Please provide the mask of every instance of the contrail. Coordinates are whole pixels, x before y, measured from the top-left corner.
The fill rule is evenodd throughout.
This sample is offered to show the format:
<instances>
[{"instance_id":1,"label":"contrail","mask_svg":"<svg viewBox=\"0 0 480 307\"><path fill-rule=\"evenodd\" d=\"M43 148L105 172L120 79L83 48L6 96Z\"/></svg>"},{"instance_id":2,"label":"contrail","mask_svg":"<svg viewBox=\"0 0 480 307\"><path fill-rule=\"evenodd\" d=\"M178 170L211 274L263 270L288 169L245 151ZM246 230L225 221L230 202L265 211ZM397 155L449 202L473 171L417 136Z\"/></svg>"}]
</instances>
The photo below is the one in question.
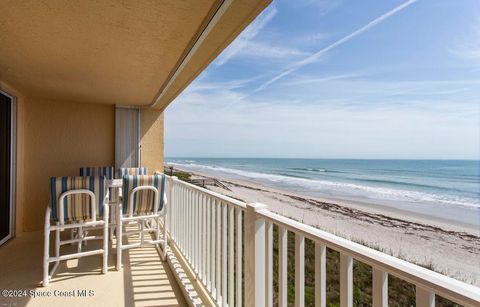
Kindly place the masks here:
<instances>
[{"instance_id":1,"label":"contrail","mask_svg":"<svg viewBox=\"0 0 480 307\"><path fill-rule=\"evenodd\" d=\"M324 54L329 51L348 41L362 33L367 31L395 14L405 8L416 2L418 0L409 0L404 3L398 6L379 17L373 20L364 26L360 28L348 35L340 39L328 46L313 54L302 60L295 63L285 70L276 76L261 85L251 93L255 93L264 89L273 83L286 76L290 74L301 67L316 61Z\"/></svg>"},{"instance_id":2,"label":"contrail","mask_svg":"<svg viewBox=\"0 0 480 307\"><path fill-rule=\"evenodd\" d=\"M409 0L404 3L400 5L371 21L367 24L346 36L336 41L330 45L311 55L304 59L293 64L289 67L277 75L261 85L251 92L243 95L232 101L221 108L218 111L227 109L237 102L242 100L250 96L255 93L260 91L264 89L273 83L286 76L290 74L303 66L311 63L315 61L324 54L329 51L348 41L353 38L362 33L367 31L373 27L379 24L388 18L405 8L418 1L416 0Z\"/></svg>"}]
</instances>

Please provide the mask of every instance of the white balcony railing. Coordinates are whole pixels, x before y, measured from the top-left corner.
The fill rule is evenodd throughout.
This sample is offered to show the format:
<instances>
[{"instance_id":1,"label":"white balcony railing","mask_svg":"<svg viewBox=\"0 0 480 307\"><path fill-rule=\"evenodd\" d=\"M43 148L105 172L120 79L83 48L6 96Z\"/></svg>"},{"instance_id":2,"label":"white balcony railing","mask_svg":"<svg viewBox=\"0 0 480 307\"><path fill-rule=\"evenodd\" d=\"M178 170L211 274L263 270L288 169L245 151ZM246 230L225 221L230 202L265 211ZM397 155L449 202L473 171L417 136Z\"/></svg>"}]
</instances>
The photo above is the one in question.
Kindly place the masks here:
<instances>
[{"instance_id":1,"label":"white balcony railing","mask_svg":"<svg viewBox=\"0 0 480 307\"><path fill-rule=\"evenodd\" d=\"M480 288L473 286L342 238L269 211L266 205L256 203L248 204L214 192L195 186L172 177L167 178L167 190L169 202L167 220L170 241L183 256L212 301L221 306L273 306L273 225L278 225L278 306L287 306L287 231L295 233L295 306L304 306L305 253L305 238L315 241L315 306L326 306L326 247L340 252L340 306L353 306L353 258L372 267L372 294L373 306L388 306L388 273L393 275L416 286L416 306L435 306L435 295L439 295L458 304L466 306L480 306Z\"/></svg>"}]
</instances>

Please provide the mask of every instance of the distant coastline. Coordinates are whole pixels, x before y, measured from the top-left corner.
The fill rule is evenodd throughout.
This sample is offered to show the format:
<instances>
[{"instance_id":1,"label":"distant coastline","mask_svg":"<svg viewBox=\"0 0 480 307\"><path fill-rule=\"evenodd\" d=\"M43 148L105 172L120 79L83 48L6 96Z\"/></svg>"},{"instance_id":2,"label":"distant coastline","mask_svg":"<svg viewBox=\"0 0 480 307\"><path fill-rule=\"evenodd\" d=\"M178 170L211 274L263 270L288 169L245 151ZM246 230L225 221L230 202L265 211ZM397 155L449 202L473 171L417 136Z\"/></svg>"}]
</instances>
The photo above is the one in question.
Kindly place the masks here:
<instances>
[{"instance_id":1,"label":"distant coastline","mask_svg":"<svg viewBox=\"0 0 480 307\"><path fill-rule=\"evenodd\" d=\"M371 207L386 207L391 211L424 216L447 221L456 224L480 228L480 161L460 160L388 160L314 159L216 158L166 158L166 163L186 170L229 179L245 181L306 196L356 204Z\"/></svg>"}]
</instances>

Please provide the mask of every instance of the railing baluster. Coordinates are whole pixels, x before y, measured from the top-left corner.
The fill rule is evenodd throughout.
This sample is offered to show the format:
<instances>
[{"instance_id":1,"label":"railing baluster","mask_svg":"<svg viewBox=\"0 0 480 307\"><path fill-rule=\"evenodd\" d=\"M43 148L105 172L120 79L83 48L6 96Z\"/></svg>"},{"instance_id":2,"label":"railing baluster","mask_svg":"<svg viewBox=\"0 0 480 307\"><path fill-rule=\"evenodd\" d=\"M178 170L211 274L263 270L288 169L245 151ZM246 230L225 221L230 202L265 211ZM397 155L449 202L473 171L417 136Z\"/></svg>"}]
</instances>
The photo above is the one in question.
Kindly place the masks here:
<instances>
[{"instance_id":1,"label":"railing baluster","mask_svg":"<svg viewBox=\"0 0 480 307\"><path fill-rule=\"evenodd\" d=\"M204 216L203 211L203 195L199 194L199 215L198 220L199 222L198 233L199 240L198 245L198 253L199 275L199 279L203 281L204 277L204 270L203 266L204 262L203 261L204 255L203 250L204 246L204 242L203 235L204 237L203 226L204 228L203 219Z\"/></svg>"},{"instance_id":2,"label":"railing baluster","mask_svg":"<svg viewBox=\"0 0 480 307\"><path fill-rule=\"evenodd\" d=\"M372 295L373 307L388 307L388 273L376 268L372 268Z\"/></svg>"},{"instance_id":3,"label":"railing baluster","mask_svg":"<svg viewBox=\"0 0 480 307\"><path fill-rule=\"evenodd\" d=\"M273 223L267 220L266 225L266 274L266 292L267 290L266 297L266 307L273 307Z\"/></svg>"},{"instance_id":4,"label":"railing baluster","mask_svg":"<svg viewBox=\"0 0 480 307\"><path fill-rule=\"evenodd\" d=\"M203 226L204 228L203 220L204 216L203 211L203 195L199 193L199 213L198 220L199 222L198 233L199 240L198 245L198 252L199 274L199 278L202 282L204 278L204 270L203 266L204 262L203 261L204 255L203 250L204 246L204 242L203 235L204 237Z\"/></svg>"},{"instance_id":5,"label":"railing baluster","mask_svg":"<svg viewBox=\"0 0 480 307\"><path fill-rule=\"evenodd\" d=\"M303 235L296 233L295 236L295 306L300 307L304 307L304 298L305 294L304 289L304 262L305 264L304 256L304 252L305 238Z\"/></svg>"},{"instance_id":6,"label":"railing baluster","mask_svg":"<svg viewBox=\"0 0 480 307\"><path fill-rule=\"evenodd\" d=\"M185 223L183 223L181 224L185 227L182 229L182 251L184 254L185 255L187 254L186 249L186 241L187 225L185 225L187 222L187 203L186 192L186 188L184 188L182 194L183 203L182 208L182 213L185 218Z\"/></svg>"},{"instance_id":7,"label":"railing baluster","mask_svg":"<svg viewBox=\"0 0 480 307\"><path fill-rule=\"evenodd\" d=\"M197 271L197 276L200 276L199 252L200 248L199 249L200 243L200 211L200 205L199 196L198 198L199 193L195 191L194 198L194 204L195 208L194 215L194 237L195 243L194 247L195 263L196 273Z\"/></svg>"},{"instance_id":8,"label":"railing baluster","mask_svg":"<svg viewBox=\"0 0 480 307\"><path fill-rule=\"evenodd\" d=\"M212 228L211 247L211 269L212 271L211 276L212 282L211 280L212 295L215 300L217 298L217 294L216 273L216 261L217 257L216 252L216 222L217 224L216 217L216 200L212 198L211 203L211 220L212 220L211 224Z\"/></svg>"},{"instance_id":9,"label":"railing baluster","mask_svg":"<svg viewBox=\"0 0 480 307\"><path fill-rule=\"evenodd\" d=\"M174 193L173 188L173 176L168 179L165 178L166 184L166 191L168 191L167 197L167 201L169 201L171 205L172 206L165 206L166 214L164 218L165 220L163 226L163 231L166 232L170 232L171 234L172 211L171 209L173 206Z\"/></svg>"},{"instance_id":10,"label":"railing baluster","mask_svg":"<svg viewBox=\"0 0 480 307\"><path fill-rule=\"evenodd\" d=\"M171 215L170 223L168 226L170 229L170 237L175 243L177 235L177 233L176 235L177 227L177 213L178 205L177 207L178 199L178 190L175 186L175 182L172 178L172 186L173 202L170 198L168 201L170 205L169 208Z\"/></svg>"},{"instance_id":11,"label":"railing baluster","mask_svg":"<svg viewBox=\"0 0 480 307\"><path fill-rule=\"evenodd\" d=\"M211 237L211 206L210 197L207 197L206 200L206 254L206 282L207 290L211 292Z\"/></svg>"},{"instance_id":12,"label":"railing baluster","mask_svg":"<svg viewBox=\"0 0 480 307\"><path fill-rule=\"evenodd\" d=\"M315 242L315 307L326 307L326 246L319 243L320 242Z\"/></svg>"},{"instance_id":13,"label":"railing baluster","mask_svg":"<svg viewBox=\"0 0 480 307\"><path fill-rule=\"evenodd\" d=\"M242 307L242 282L243 284L242 275L242 261L243 253L242 248L243 238L242 233L243 229L242 224L242 210L239 208L237 208L237 262L236 269L237 267L236 276L237 285L236 298L236 306Z\"/></svg>"},{"instance_id":14,"label":"railing baluster","mask_svg":"<svg viewBox=\"0 0 480 307\"><path fill-rule=\"evenodd\" d=\"M206 215L206 197L207 196L203 195L202 200L202 258L201 256L202 262L202 279L205 285L207 282L207 265L206 267L208 257L206 257L207 251L207 233L206 228L207 230Z\"/></svg>"},{"instance_id":15,"label":"railing baluster","mask_svg":"<svg viewBox=\"0 0 480 307\"><path fill-rule=\"evenodd\" d=\"M196 217L195 211L196 207L195 200L195 191L191 191L191 225L190 230L191 228L190 235L190 242L191 240L190 249L190 253L192 261L192 267L194 271L195 273L196 271L195 247L196 243L195 236L196 232L195 223L195 215Z\"/></svg>"},{"instance_id":16,"label":"railing baluster","mask_svg":"<svg viewBox=\"0 0 480 307\"><path fill-rule=\"evenodd\" d=\"M278 256L279 264L279 280L278 284L279 288L279 307L287 307L288 302L287 297L288 290L287 287L287 259L288 231L285 227L279 226L279 232L278 230L279 240L279 258Z\"/></svg>"},{"instance_id":17,"label":"railing baluster","mask_svg":"<svg viewBox=\"0 0 480 307\"><path fill-rule=\"evenodd\" d=\"M174 184L175 197L176 201L175 199L174 213L175 212L173 225L172 225L174 229L174 242L178 243L178 231L179 217L179 213L181 201L180 194L180 190L176 182L176 180Z\"/></svg>"},{"instance_id":18,"label":"railing baluster","mask_svg":"<svg viewBox=\"0 0 480 307\"><path fill-rule=\"evenodd\" d=\"M192 226L192 222L190 219L190 211L192 207L192 203L190 200L190 195L191 191L187 189L185 197L185 205L187 212L187 225L185 225L187 229L187 230L185 234L185 251L186 249L185 257L186 255L188 261L192 264L192 258L190 257L190 253L191 249L190 246L190 242L192 237L190 235L190 229Z\"/></svg>"},{"instance_id":19,"label":"railing baluster","mask_svg":"<svg viewBox=\"0 0 480 307\"><path fill-rule=\"evenodd\" d=\"M191 190L190 195L190 245L190 249L189 253L193 270L195 273L195 220L195 207L193 195L196 192Z\"/></svg>"},{"instance_id":20,"label":"railing baluster","mask_svg":"<svg viewBox=\"0 0 480 307\"><path fill-rule=\"evenodd\" d=\"M179 195L179 209L177 219L177 245L182 253L184 253L183 246L183 240L182 233L183 227L179 227L181 222L183 226L183 222L180 217L184 216L183 213L183 202L184 204L183 197L183 187L179 185L178 187Z\"/></svg>"},{"instance_id":21,"label":"railing baluster","mask_svg":"<svg viewBox=\"0 0 480 307\"><path fill-rule=\"evenodd\" d=\"M229 251L228 256L228 267L229 265L228 274L228 305L234 307L234 261L235 258L234 251L234 208L232 205L228 205L229 223L229 241L228 245Z\"/></svg>"},{"instance_id":22,"label":"railing baluster","mask_svg":"<svg viewBox=\"0 0 480 307\"><path fill-rule=\"evenodd\" d=\"M341 253L340 254L340 307L353 307L353 259L351 256Z\"/></svg>"},{"instance_id":23,"label":"railing baluster","mask_svg":"<svg viewBox=\"0 0 480 307\"><path fill-rule=\"evenodd\" d=\"M189 242L190 240L189 249L189 253L191 260L193 270L195 270L194 247L195 240L194 239L194 208L195 210L194 201L194 191L189 192L190 212L190 225Z\"/></svg>"},{"instance_id":24,"label":"railing baluster","mask_svg":"<svg viewBox=\"0 0 480 307\"><path fill-rule=\"evenodd\" d=\"M220 201L216 200L216 224L217 228L216 245L216 294L217 303L221 304L221 206Z\"/></svg>"},{"instance_id":25,"label":"railing baluster","mask_svg":"<svg viewBox=\"0 0 480 307\"><path fill-rule=\"evenodd\" d=\"M435 305L435 294L432 292L417 285L416 288L416 306L421 307L434 307Z\"/></svg>"},{"instance_id":26,"label":"railing baluster","mask_svg":"<svg viewBox=\"0 0 480 307\"><path fill-rule=\"evenodd\" d=\"M227 304L227 228L227 209L225 204L222 204L221 209L222 207L222 306L226 306Z\"/></svg>"}]
</instances>

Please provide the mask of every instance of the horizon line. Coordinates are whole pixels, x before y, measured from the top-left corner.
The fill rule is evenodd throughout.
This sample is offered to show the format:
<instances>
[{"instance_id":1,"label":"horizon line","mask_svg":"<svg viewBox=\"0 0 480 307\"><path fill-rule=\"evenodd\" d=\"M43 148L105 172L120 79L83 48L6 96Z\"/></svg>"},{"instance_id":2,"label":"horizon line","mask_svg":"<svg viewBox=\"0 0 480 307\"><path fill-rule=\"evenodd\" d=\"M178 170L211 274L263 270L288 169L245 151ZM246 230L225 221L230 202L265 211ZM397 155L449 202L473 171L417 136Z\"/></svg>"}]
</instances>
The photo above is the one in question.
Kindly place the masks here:
<instances>
[{"instance_id":1,"label":"horizon line","mask_svg":"<svg viewBox=\"0 0 480 307\"><path fill-rule=\"evenodd\" d=\"M344 157L336 158L323 158L301 157L251 157L253 156L245 157L237 157L239 156L233 157L234 156L222 157L190 156L175 156L177 157L169 156L170 157L165 156L164 159L225 159L288 159L311 160L401 160L434 161L473 161L480 162L480 158L475 159L471 158L348 158Z\"/></svg>"}]
</instances>

